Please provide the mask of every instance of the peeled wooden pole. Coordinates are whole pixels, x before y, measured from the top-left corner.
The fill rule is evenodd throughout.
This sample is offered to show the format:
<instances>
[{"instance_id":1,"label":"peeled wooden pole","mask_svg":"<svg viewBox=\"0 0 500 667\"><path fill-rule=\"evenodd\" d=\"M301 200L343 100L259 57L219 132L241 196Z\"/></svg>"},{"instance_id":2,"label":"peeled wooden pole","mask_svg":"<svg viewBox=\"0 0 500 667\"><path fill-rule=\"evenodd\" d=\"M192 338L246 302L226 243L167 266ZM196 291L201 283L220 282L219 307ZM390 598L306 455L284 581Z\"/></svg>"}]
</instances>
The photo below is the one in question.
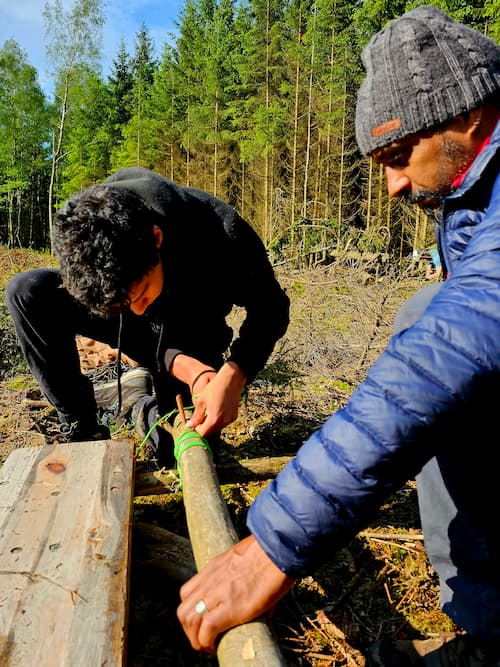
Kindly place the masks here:
<instances>
[{"instance_id":1,"label":"peeled wooden pole","mask_svg":"<svg viewBox=\"0 0 500 667\"><path fill-rule=\"evenodd\" d=\"M178 415L171 430L175 442L179 444L178 463L181 477L183 497L189 534L195 562L198 570L202 569L208 560L231 547L238 539L221 492L211 453L204 447L194 443L202 441L199 435L186 427ZM254 621L234 627L222 635L216 651L220 667L272 667L287 666L273 637L268 624L264 617Z\"/></svg>"},{"instance_id":2,"label":"peeled wooden pole","mask_svg":"<svg viewBox=\"0 0 500 667\"><path fill-rule=\"evenodd\" d=\"M267 480L274 477L292 460L293 456L281 456L279 457L262 457L224 463L217 466L217 474L220 484L226 484ZM135 485L134 492L136 496L141 496L170 493L178 491L179 480L177 471L165 469L157 470L148 469L149 463L145 461L137 461L135 471Z\"/></svg>"}]
</instances>

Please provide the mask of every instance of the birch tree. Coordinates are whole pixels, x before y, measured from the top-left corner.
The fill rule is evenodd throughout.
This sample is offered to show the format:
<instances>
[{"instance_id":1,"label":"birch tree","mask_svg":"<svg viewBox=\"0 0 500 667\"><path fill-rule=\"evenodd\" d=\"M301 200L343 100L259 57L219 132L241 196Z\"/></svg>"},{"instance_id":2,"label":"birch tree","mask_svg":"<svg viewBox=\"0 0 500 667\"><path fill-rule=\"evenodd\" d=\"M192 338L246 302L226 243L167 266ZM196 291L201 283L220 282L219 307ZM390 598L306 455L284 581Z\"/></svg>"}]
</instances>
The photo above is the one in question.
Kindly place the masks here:
<instances>
[{"instance_id":1,"label":"birch tree","mask_svg":"<svg viewBox=\"0 0 500 667\"><path fill-rule=\"evenodd\" d=\"M71 91L77 90L74 86L76 78L84 71L98 69L101 51L102 29L104 19L100 0L76 0L70 9L65 9L61 0L46 3L43 12L46 36L48 40L46 48L48 62L55 82L54 93L54 105L56 113L52 134L52 159L48 198L49 235L52 235L54 196L60 162L64 155L64 142L67 119L72 109Z\"/></svg>"}]
</instances>

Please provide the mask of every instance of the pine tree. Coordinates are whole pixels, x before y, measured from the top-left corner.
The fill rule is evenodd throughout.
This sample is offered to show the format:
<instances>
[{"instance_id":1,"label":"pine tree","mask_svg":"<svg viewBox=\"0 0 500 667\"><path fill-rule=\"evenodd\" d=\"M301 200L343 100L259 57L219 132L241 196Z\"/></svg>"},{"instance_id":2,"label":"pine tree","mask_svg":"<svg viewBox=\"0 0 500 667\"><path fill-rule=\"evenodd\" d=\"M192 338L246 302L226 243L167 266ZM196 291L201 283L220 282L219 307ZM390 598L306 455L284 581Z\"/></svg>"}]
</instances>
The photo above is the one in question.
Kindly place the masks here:
<instances>
[{"instance_id":1,"label":"pine tree","mask_svg":"<svg viewBox=\"0 0 500 667\"><path fill-rule=\"evenodd\" d=\"M192 118L193 132L197 146L204 145L204 149L198 150L198 154L204 154L198 166L199 173L211 174L211 181L206 180L204 187L216 195L227 197L230 181L228 177L231 163L231 151L234 146L231 129L228 119L228 106L229 96L236 74L233 61L233 55L237 47L234 37L234 0L221 0L217 5L210 0L200 3L200 18L203 31L204 57L199 57L200 83L197 90L198 98L193 108Z\"/></svg>"},{"instance_id":2,"label":"pine tree","mask_svg":"<svg viewBox=\"0 0 500 667\"><path fill-rule=\"evenodd\" d=\"M102 181L108 174L110 166L110 154L113 144L113 139L109 132L110 125L109 111L112 106L110 98L110 93L100 74L90 71L82 70L80 74L76 91L72 91L73 108L67 124L65 146L65 157L61 171L61 184L59 190L60 198L65 199L76 191Z\"/></svg>"},{"instance_id":3,"label":"pine tree","mask_svg":"<svg viewBox=\"0 0 500 667\"><path fill-rule=\"evenodd\" d=\"M115 145L122 139L122 128L129 122L131 115L132 101L133 75L131 58L127 50L123 37L120 41L116 57L112 62L112 68L108 78L108 86L110 97L110 114L109 112L110 126L109 131L114 140Z\"/></svg>"},{"instance_id":4,"label":"pine tree","mask_svg":"<svg viewBox=\"0 0 500 667\"><path fill-rule=\"evenodd\" d=\"M155 74L149 109L150 114L148 120L151 132L151 142L146 151L148 161L153 165L155 169L170 179L183 181L184 177L180 146L181 139L179 126L181 117L179 110L178 92L179 88L179 76L173 47L165 43L160 64Z\"/></svg>"},{"instance_id":5,"label":"pine tree","mask_svg":"<svg viewBox=\"0 0 500 667\"><path fill-rule=\"evenodd\" d=\"M197 0L187 0L181 12L181 20L179 26L179 35L177 41L177 51L179 79L178 98L182 120L179 124L181 136L181 147L184 153L185 163L185 184L192 185L191 161L195 148L197 139L196 122L196 110L199 103L199 94L197 88L200 84L202 67L201 61L204 55L204 28Z\"/></svg>"},{"instance_id":6,"label":"pine tree","mask_svg":"<svg viewBox=\"0 0 500 667\"><path fill-rule=\"evenodd\" d=\"M131 92L130 117L127 123L122 130L123 140L112 153L112 164L115 169L130 166L142 166L150 168L153 166L146 157L147 152L146 148L152 144L151 129L147 121L149 114L149 109L155 73L158 66L154 53L154 46L147 27L143 22L136 36L134 56L132 60L132 70L133 84Z\"/></svg>"},{"instance_id":7,"label":"pine tree","mask_svg":"<svg viewBox=\"0 0 500 667\"><path fill-rule=\"evenodd\" d=\"M284 0L250 0L249 7L251 22L246 33L239 35L246 62L239 67L241 86L247 90L245 127L240 139L241 159L247 164L246 179L251 179L252 185L247 188L247 209L267 246L274 235L273 226L280 213L280 189L279 185L280 155L288 129L287 105L282 96L282 89L286 74L282 45L284 20L283 16Z\"/></svg>"}]
</instances>

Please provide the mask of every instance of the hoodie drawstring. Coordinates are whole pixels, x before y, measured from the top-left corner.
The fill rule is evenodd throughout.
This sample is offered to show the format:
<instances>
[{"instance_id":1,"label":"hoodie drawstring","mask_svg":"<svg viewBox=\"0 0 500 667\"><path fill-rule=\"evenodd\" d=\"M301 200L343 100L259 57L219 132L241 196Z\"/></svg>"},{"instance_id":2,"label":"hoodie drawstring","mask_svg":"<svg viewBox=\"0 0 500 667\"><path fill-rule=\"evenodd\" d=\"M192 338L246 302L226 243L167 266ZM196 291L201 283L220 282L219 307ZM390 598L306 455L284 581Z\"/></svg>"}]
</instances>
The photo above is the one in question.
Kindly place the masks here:
<instances>
[{"instance_id":1,"label":"hoodie drawstring","mask_svg":"<svg viewBox=\"0 0 500 667\"><path fill-rule=\"evenodd\" d=\"M162 369L162 361L160 358L161 347L163 334L164 323L162 322L161 322L158 341L156 352L156 361L157 365L158 373L160 373Z\"/></svg>"},{"instance_id":2,"label":"hoodie drawstring","mask_svg":"<svg viewBox=\"0 0 500 667\"><path fill-rule=\"evenodd\" d=\"M123 323L123 313L120 309L119 324L117 347L117 358L116 363L117 381L118 403L117 408L115 412L115 417L119 417L121 410L122 402L121 379L122 372L121 361L121 343Z\"/></svg>"}]
</instances>

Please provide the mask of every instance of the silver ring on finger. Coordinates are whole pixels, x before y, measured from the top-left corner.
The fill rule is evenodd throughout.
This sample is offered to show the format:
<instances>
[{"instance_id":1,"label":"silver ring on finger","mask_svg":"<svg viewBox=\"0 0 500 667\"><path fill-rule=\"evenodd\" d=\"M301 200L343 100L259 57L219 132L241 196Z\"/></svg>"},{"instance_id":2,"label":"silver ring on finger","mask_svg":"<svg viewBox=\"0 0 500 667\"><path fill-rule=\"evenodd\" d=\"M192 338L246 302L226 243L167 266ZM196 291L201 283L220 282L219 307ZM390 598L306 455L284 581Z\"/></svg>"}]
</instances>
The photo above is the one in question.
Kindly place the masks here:
<instances>
[{"instance_id":1,"label":"silver ring on finger","mask_svg":"<svg viewBox=\"0 0 500 667\"><path fill-rule=\"evenodd\" d=\"M208 612L208 608L206 605L205 601L202 599L196 603L195 608L196 613L202 616L206 614Z\"/></svg>"}]
</instances>

